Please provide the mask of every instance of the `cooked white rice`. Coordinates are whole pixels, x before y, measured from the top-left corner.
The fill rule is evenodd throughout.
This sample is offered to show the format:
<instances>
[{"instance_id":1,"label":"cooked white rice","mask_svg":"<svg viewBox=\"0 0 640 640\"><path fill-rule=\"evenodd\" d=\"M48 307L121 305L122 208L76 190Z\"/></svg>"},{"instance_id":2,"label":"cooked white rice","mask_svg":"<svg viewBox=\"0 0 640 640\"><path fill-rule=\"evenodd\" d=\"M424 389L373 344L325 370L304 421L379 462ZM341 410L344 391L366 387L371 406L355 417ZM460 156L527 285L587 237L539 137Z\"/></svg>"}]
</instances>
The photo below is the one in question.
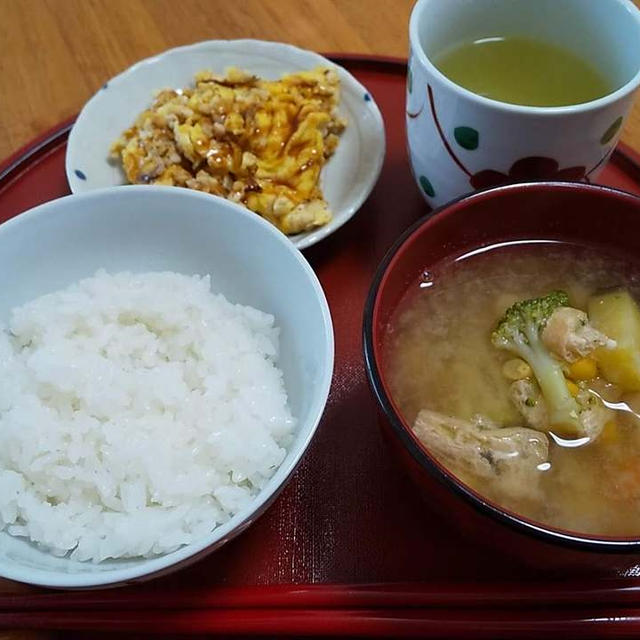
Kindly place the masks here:
<instances>
[{"instance_id":1,"label":"cooked white rice","mask_svg":"<svg viewBox=\"0 0 640 640\"><path fill-rule=\"evenodd\" d=\"M202 537L250 502L284 459L294 426L277 360L279 335L272 316L250 307L235 305L210 291L210 278L163 273L109 275L101 270L95 276L13 310L8 328L0 327L0 528L16 536L24 536L55 554L82 560L154 555L167 552Z\"/></svg>"}]
</instances>

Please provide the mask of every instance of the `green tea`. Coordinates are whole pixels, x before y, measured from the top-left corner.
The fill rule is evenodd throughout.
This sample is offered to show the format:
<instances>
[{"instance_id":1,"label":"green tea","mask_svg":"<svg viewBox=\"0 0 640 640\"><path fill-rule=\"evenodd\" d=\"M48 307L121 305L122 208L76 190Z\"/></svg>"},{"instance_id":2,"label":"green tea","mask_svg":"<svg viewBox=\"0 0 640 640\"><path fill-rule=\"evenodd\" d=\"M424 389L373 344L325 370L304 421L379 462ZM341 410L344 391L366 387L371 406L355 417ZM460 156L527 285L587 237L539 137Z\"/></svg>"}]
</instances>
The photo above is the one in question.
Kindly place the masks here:
<instances>
[{"instance_id":1,"label":"green tea","mask_svg":"<svg viewBox=\"0 0 640 640\"><path fill-rule=\"evenodd\" d=\"M477 94L508 103L533 106L560 106L584 103L606 95L613 89L604 75L591 64L566 49L537 40L514 36L484 38L449 49L433 60L440 71L454 82Z\"/></svg>"}]
</instances>

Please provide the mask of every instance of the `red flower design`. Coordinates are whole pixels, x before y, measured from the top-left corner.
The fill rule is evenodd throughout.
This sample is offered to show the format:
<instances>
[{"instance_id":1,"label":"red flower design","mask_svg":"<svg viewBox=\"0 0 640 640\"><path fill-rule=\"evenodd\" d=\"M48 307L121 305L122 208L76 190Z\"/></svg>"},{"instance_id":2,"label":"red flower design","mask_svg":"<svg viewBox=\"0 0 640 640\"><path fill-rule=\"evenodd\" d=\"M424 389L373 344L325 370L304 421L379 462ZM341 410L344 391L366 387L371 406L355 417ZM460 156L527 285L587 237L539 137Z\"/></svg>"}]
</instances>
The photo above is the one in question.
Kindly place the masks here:
<instances>
[{"instance_id":1,"label":"red flower design","mask_svg":"<svg viewBox=\"0 0 640 640\"><path fill-rule=\"evenodd\" d=\"M607 160L613 148L609 148L594 167L587 171L585 166L576 166L560 169L557 161L551 158L539 156L526 157L518 160L512 165L507 174L492 169L488 169L472 174L457 156L445 136L437 115L432 87L427 84L427 93L433 119L440 138L447 152L459 168L468 176L471 186L476 189L498 186L515 182L549 180L558 181L582 181L589 182L589 176ZM622 121L619 117L602 138L603 144L612 138ZM460 129L466 129L471 127L460 127ZM477 139L473 148L477 147Z\"/></svg>"},{"instance_id":2,"label":"red flower design","mask_svg":"<svg viewBox=\"0 0 640 640\"><path fill-rule=\"evenodd\" d=\"M560 169L557 161L550 158L533 156L520 159L513 164L507 174L489 169L480 171L470 176L470 183L476 189L502 185L515 182L542 180L575 181L584 180L586 173L586 167L578 166Z\"/></svg>"}]
</instances>

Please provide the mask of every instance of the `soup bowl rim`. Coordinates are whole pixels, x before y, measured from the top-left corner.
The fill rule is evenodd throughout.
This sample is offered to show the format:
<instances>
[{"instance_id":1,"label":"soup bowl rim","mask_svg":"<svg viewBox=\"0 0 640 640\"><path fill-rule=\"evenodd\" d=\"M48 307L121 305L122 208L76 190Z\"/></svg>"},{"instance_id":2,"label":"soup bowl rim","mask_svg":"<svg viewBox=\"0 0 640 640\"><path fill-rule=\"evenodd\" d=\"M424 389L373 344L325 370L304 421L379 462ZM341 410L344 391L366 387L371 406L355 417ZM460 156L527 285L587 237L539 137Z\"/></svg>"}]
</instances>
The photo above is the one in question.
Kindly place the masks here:
<instances>
[{"instance_id":1,"label":"soup bowl rim","mask_svg":"<svg viewBox=\"0 0 640 640\"><path fill-rule=\"evenodd\" d=\"M409 244L410 239L425 226L434 224L440 219L465 209L468 203L499 197L506 192L519 191L586 191L596 193L606 193L615 198L630 199L640 204L640 198L634 194L620 189L599 185L570 182L543 181L510 184L485 189L461 196L427 213L406 229L390 247L376 269L365 303L363 317L363 348L366 374L373 393L389 424L403 447L417 464L478 512L518 531L547 542L558 543L563 546L586 551L619 553L640 552L640 532L635 536L613 536L583 533L545 524L501 506L466 484L436 458L415 436L389 392L386 377L379 365L379 350L374 339L378 308L378 295L386 275L391 272L392 262Z\"/></svg>"}]
</instances>

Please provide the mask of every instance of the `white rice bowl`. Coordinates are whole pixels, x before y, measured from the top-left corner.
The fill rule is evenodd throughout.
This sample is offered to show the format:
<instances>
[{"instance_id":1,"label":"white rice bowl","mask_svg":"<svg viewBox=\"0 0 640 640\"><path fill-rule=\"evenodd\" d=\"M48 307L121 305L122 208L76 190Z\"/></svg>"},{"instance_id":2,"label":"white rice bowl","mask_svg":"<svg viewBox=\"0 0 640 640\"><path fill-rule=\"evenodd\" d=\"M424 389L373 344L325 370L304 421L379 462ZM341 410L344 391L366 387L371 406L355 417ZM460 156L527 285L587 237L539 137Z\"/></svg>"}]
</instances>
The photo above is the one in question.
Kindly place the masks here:
<instances>
[{"instance_id":1,"label":"white rice bowl","mask_svg":"<svg viewBox=\"0 0 640 640\"><path fill-rule=\"evenodd\" d=\"M172 272L110 275L103 271L63 290L43 296L13 310L7 327L0 327L0 530L27 538L56 555L97 562L107 559L163 554L201 538L242 509L256 496L284 459L295 428L278 363L278 333L273 316L249 307L230 303L220 294L211 294L209 277L187 276Z\"/></svg>"}]
</instances>

